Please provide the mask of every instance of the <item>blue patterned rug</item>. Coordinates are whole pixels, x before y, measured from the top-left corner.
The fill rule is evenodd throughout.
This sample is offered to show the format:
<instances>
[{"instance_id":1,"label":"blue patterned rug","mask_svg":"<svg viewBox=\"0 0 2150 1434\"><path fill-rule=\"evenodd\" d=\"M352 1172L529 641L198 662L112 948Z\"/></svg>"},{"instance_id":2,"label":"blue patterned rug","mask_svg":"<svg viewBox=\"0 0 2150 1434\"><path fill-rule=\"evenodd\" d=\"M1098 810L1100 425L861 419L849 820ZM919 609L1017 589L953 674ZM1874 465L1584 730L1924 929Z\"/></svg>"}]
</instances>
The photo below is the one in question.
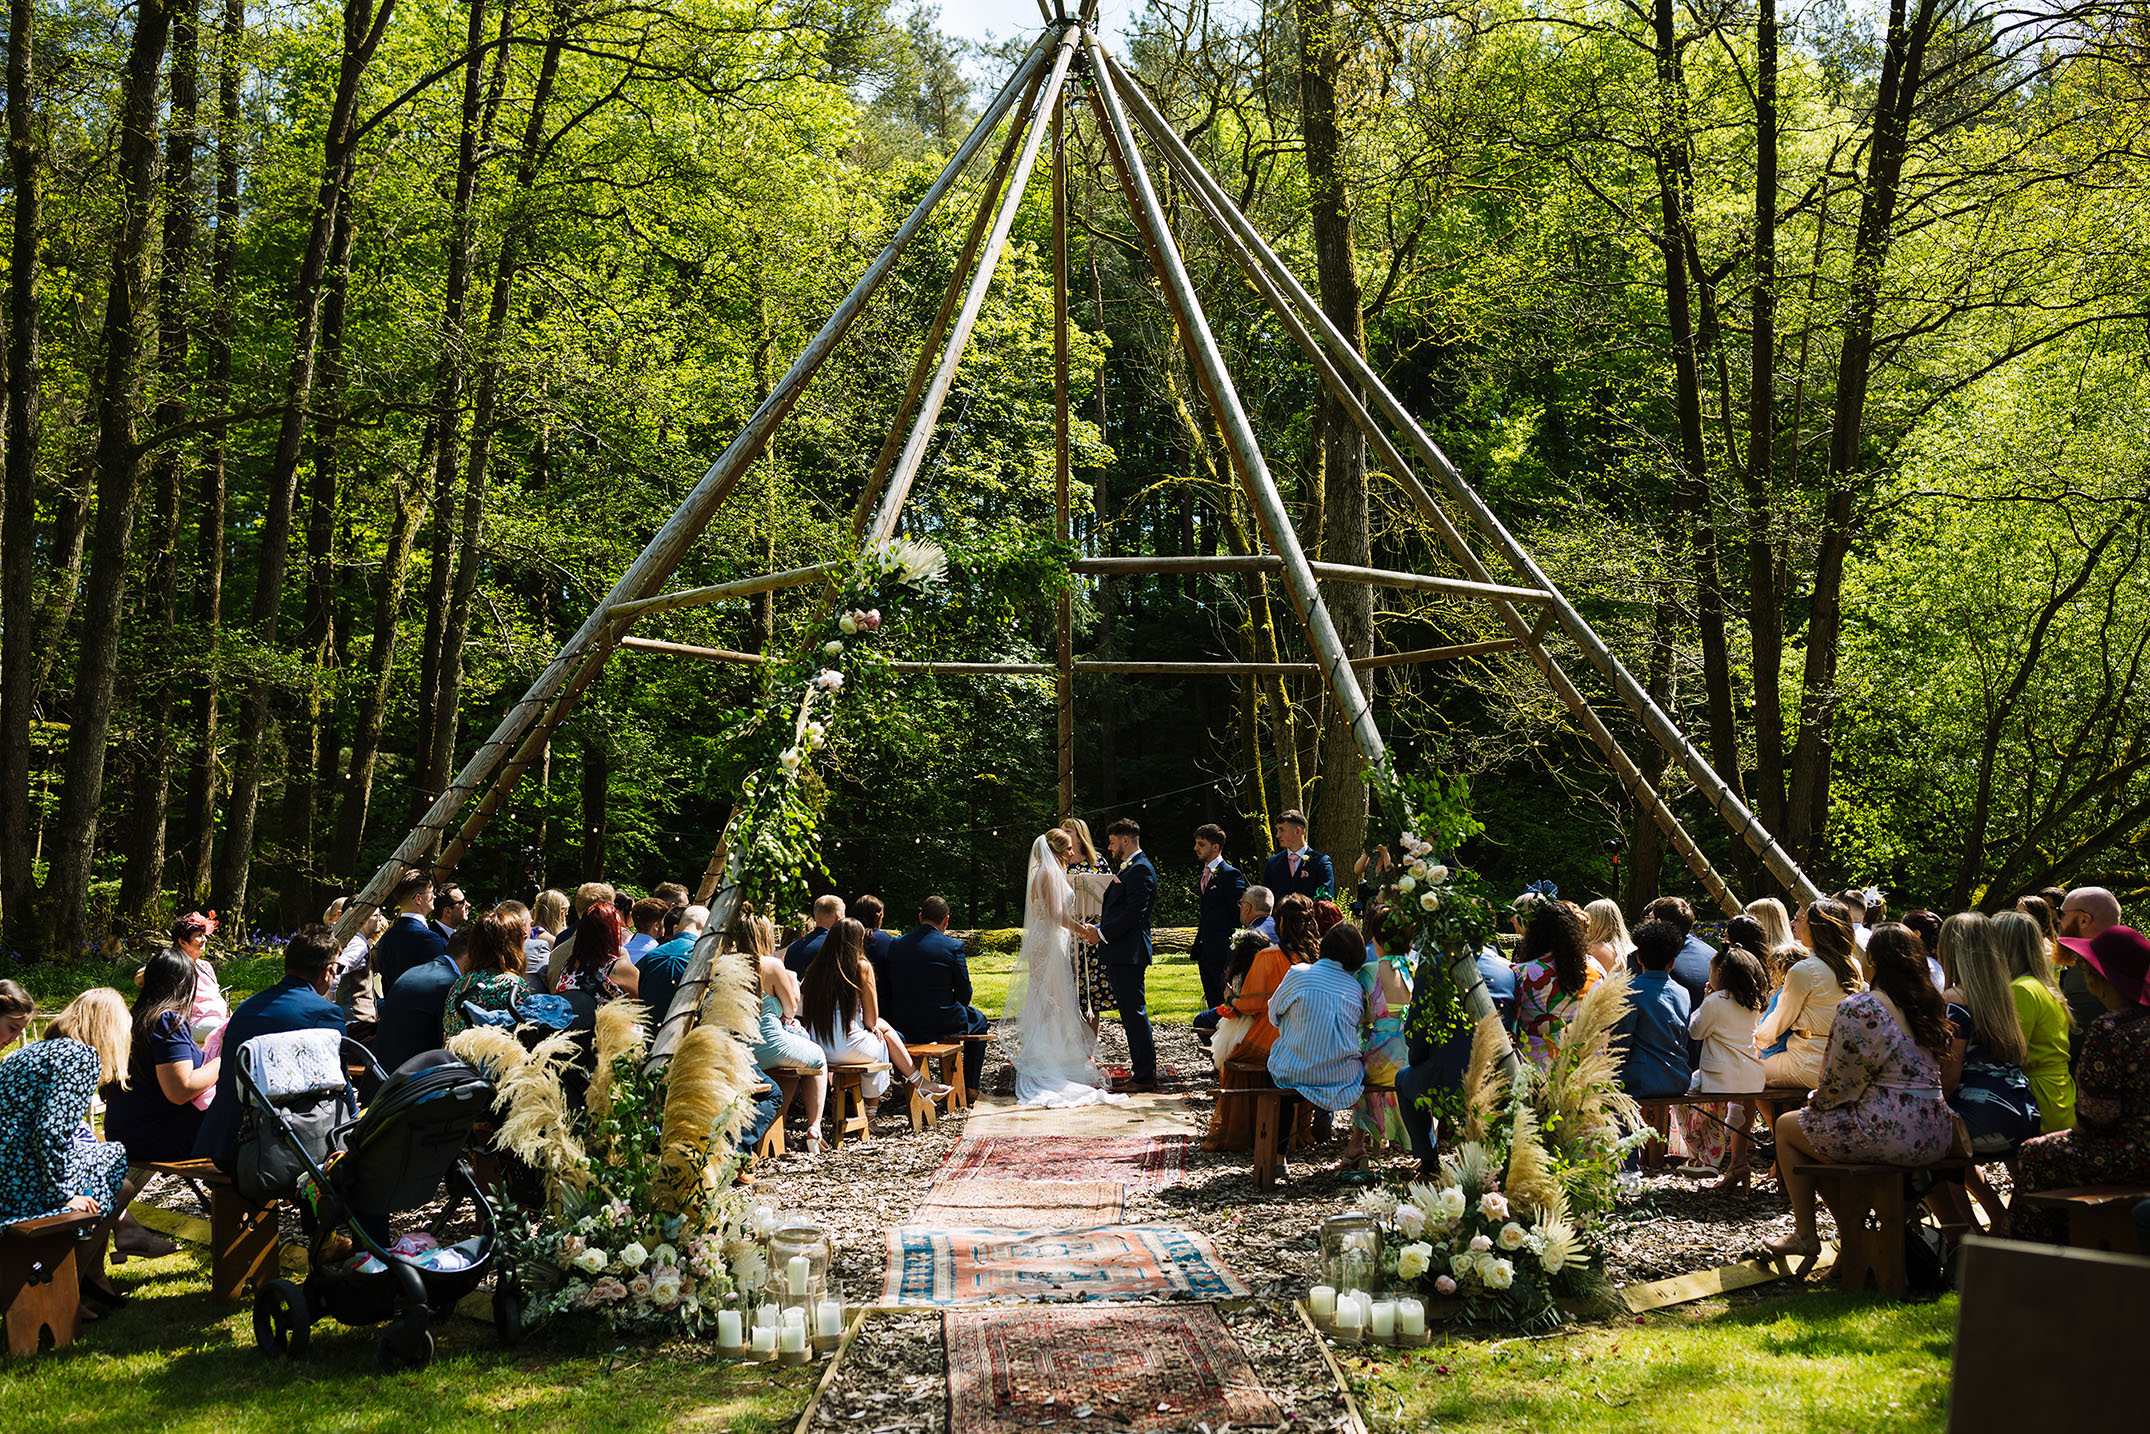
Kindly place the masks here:
<instances>
[{"instance_id":1,"label":"blue patterned rug","mask_svg":"<svg viewBox=\"0 0 2150 1434\"><path fill-rule=\"evenodd\" d=\"M1058 1299L1118 1300L1169 1297L1211 1299L1245 1296L1249 1289L1224 1266L1206 1237L1178 1227L1137 1225L1078 1231L1011 1232L1007 1230L901 1227L889 1232L889 1260L882 1301L883 1306L925 1307Z\"/></svg>"}]
</instances>

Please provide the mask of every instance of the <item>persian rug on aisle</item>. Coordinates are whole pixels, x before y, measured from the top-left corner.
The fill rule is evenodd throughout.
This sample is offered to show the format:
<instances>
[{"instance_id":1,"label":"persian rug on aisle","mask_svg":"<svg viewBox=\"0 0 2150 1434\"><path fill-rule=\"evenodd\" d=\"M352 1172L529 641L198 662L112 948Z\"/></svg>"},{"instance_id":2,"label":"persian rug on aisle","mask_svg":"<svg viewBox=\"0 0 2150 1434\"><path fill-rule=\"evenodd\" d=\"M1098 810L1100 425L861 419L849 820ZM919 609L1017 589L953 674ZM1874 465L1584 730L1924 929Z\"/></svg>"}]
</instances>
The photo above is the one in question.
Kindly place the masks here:
<instances>
[{"instance_id":1,"label":"persian rug on aisle","mask_svg":"<svg viewBox=\"0 0 2150 1434\"><path fill-rule=\"evenodd\" d=\"M1157 1073L1158 1093L1181 1093L1191 1088L1194 1083L1177 1067L1169 1063L1160 1063ZM1016 1075L1012 1064L1002 1063L992 1079L990 1094L1012 1098L1016 1093ZM1132 1079L1132 1069L1123 1065L1108 1065L1101 1068L1103 1074L1116 1087ZM1213 1078L1205 1067L1205 1084L1213 1084Z\"/></svg>"},{"instance_id":2,"label":"persian rug on aisle","mask_svg":"<svg viewBox=\"0 0 2150 1434\"><path fill-rule=\"evenodd\" d=\"M1086 1230L1119 1223L1124 1213L1123 1185L1115 1181L999 1180L975 1178L931 1186L927 1199L906 1222L921 1227L992 1228L1014 1231L1063 1231Z\"/></svg>"},{"instance_id":3,"label":"persian rug on aisle","mask_svg":"<svg viewBox=\"0 0 2150 1434\"><path fill-rule=\"evenodd\" d=\"M1190 1429L1282 1424L1283 1414L1258 1383L1245 1354L1213 1306L1109 1309L949 1311L943 1318L950 1386L950 1434L1062 1434L1067 1431Z\"/></svg>"},{"instance_id":4,"label":"persian rug on aisle","mask_svg":"<svg viewBox=\"0 0 2150 1434\"><path fill-rule=\"evenodd\" d=\"M1140 1299L1168 1296L1212 1299L1247 1295L1247 1287L1223 1265L1209 1241L1197 1233L1174 1227L1140 1225L1081 1231L1026 1231L900 1227L889 1232L889 1259L881 1304L911 1307L1080 1298L1099 1300Z\"/></svg>"},{"instance_id":5,"label":"persian rug on aisle","mask_svg":"<svg viewBox=\"0 0 2150 1434\"><path fill-rule=\"evenodd\" d=\"M1136 1189L1155 1189L1180 1182L1186 1173L1192 1136L1019 1137L1014 1135L965 1137L943 1160L932 1177L937 1182L976 1180L1118 1181Z\"/></svg>"}]
</instances>

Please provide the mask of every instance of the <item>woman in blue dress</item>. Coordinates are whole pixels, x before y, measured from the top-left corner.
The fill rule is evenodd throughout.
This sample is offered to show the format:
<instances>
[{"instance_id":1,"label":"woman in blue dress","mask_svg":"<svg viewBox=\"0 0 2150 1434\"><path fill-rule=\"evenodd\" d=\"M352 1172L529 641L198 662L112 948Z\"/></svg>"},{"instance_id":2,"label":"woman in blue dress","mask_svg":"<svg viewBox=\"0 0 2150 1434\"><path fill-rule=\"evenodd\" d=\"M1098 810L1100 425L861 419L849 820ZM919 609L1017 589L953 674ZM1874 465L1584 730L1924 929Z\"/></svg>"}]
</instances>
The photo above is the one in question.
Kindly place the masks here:
<instances>
[{"instance_id":1,"label":"woman in blue dress","mask_svg":"<svg viewBox=\"0 0 2150 1434\"><path fill-rule=\"evenodd\" d=\"M121 1298L103 1276L104 1253L113 1227L126 1204L127 1154L123 1145L99 1140L88 1124L92 1101L100 1086L127 1078L130 1049L128 1009L117 991L102 987L83 993L53 1018L44 1038L0 1062L0 1223L15 1223L63 1213L91 1213L105 1217L84 1235L90 1246L80 1264L83 1293L100 1302L116 1305Z\"/></svg>"}]
</instances>

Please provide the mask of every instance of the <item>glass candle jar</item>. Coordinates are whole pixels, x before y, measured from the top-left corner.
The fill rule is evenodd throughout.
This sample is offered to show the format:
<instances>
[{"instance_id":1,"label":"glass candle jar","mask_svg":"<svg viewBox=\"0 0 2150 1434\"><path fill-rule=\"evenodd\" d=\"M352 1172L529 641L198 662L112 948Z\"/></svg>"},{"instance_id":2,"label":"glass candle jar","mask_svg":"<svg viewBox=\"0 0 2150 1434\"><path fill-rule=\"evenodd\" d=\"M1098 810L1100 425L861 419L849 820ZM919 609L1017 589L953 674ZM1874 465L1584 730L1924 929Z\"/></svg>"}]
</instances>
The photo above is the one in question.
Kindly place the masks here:
<instances>
[{"instance_id":1,"label":"glass candle jar","mask_svg":"<svg viewBox=\"0 0 2150 1434\"><path fill-rule=\"evenodd\" d=\"M797 1219L778 1226L771 1238L767 1289L770 1299L786 1308L812 1309L828 1292L829 1268L834 1249L827 1229L809 1220Z\"/></svg>"},{"instance_id":2,"label":"glass candle jar","mask_svg":"<svg viewBox=\"0 0 2150 1434\"><path fill-rule=\"evenodd\" d=\"M1382 1235L1378 1221L1368 1213L1351 1212L1324 1218L1320 1228L1321 1256L1320 1280L1341 1294L1350 1291L1374 1292L1379 1285L1382 1256Z\"/></svg>"}]
</instances>

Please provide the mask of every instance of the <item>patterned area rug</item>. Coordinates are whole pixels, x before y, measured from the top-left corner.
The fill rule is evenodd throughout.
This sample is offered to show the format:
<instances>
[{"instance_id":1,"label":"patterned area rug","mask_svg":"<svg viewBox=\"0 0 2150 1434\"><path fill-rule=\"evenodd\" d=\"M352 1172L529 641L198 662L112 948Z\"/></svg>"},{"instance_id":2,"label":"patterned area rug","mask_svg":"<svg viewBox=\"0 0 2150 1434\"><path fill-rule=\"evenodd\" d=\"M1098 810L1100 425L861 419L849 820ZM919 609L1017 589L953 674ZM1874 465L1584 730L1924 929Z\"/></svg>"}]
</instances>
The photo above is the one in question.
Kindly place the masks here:
<instances>
[{"instance_id":1,"label":"patterned area rug","mask_svg":"<svg viewBox=\"0 0 2150 1434\"><path fill-rule=\"evenodd\" d=\"M1183 1093L1195 1084L1181 1069L1169 1063L1160 1063L1157 1073L1159 1093ZM1012 1098L1016 1095L1016 1078L1014 1066L1002 1062L991 1081L990 1092L994 1096ZM1100 1068L1109 1082L1116 1086L1132 1079L1132 1068L1122 1065L1108 1065ZM1202 1074L1213 1083L1210 1071Z\"/></svg>"},{"instance_id":2,"label":"patterned area rug","mask_svg":"<svg viewBox=\"0 0 2150 1434\"><path fill-rule=\"evenodd\" d=\"M930 1227L995 1228L1022 1231L1087 1230L1120 1222L1124 1209L1123 1188L1119 1182L968 1179L932 1187L927 1200L909 1217L909 1224Z\"/></svg>"},{"instance_id":3,"label":"patterned area rug","mask_svg":"<svg viewBox=\"0 0 2150 1434\"><path fill-rule=\"evenodd\" d=\"M943 1317L950 1382L950 1434L1059 1434L1063 1431L1113 1429L1150 1430L1279 1424L1284 1416L1258 1383L1242 1349L1211 1306L1131 1310L951 1311Z\"/></svg>"},{"instance_id":4,"label":"patterned area rug","mask_svg":"<svg viewBox=\"0 0 2150 1434\"><path fill-rule=\"evenodd\" d=\"M1175 1295L1211 1299L1246 1295L1248 1289L1221 1263L1209 1241L1196 1233L1168 1226L1124 1226L1088 1231L1013 1232L1003 1229L935 1229L907 1226L889 1232L889 1259L882 1304L915 1307L1002 1301L1080 1298L1111 1300Z\"/></svg>"},{"instance_id":5,"label":"patterned area rug","mask_svg":"<svg viewBox=\"0 0 2150 1434\"><path fill-rule=\"evenodd\" d=\"M1139 1189L1155 1189L1180 1182L1186 1173L1192 1136L1031 1137L967 1136L946 1156L934 1176L935 1182L994 1180L1114 1181Z\"/></svg>"}]
</instances>

